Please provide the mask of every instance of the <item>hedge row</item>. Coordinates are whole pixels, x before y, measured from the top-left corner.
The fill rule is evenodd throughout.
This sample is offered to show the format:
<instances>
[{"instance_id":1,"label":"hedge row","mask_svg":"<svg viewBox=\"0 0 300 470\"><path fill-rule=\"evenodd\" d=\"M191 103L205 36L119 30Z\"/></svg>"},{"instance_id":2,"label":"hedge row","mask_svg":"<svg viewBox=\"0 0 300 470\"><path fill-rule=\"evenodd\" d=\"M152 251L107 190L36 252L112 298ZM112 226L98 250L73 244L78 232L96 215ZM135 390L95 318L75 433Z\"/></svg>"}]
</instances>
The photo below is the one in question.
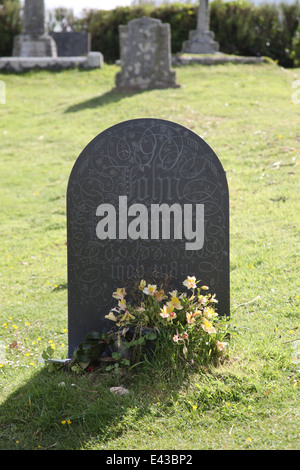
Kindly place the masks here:
<instances>
[{"instance_id":1,"label":"hedge row","mask_svg":"<svg viewBox=\"0 0 300 470\"><path fill-rule=\"evenodd\" d=\"M20 12L20 4L19 0L10 0L0 0L0 56L9 56L12 54L13 44L13 40L14 36L20 33L22 24L21 25Z\"/></svg>"},{"instance_id":2,"label":"hedge row","mask_svg":"<svg viewBox=\"0 0 300 470\"><path fill-rule=\"evenodd\" d=\"M289 67L300 64L300 7L299 2L295 0L295 4L287 4L283 3L279 5L271 4L255 5L244 0L222 1L224 0L211 0L210 5L210 28L215 34L215 39L219 42L221 51L225 53L249 56L267 56L279 62L282 66ZM92 50L102 51L106 62L113 62L119 58L119 40L118 25L125 25L132 19L143 16L147 16L159 19L164 23L169 23L171 28L171 42L172 54L182 51L182 44L188 37L189 30L196 29L197 5L181 4L176 3L157 7L150 6L128 7L120 7L110 11L100 10L87 10L82 18L77 18L69 14L72 22L71 27L75 30L88 30L92 36ZM18 1L2 0L4 6L0 11L0 55L11 55L13 36L19 32L21 28L19 17L19 10Z\"/></svg>"}]
</instances>

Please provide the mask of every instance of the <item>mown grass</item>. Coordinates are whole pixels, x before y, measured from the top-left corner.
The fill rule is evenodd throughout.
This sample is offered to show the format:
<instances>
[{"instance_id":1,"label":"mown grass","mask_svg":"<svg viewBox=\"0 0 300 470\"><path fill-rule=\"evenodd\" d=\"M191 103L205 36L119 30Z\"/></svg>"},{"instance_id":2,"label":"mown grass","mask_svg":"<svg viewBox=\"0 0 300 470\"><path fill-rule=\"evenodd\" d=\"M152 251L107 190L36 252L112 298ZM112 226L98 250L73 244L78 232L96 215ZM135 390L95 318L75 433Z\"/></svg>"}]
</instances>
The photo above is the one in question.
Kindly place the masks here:
<instances>
[{"instance_id":1,"label":"mown grass","mask_svg":"<svg viewBox=\"0 0 300 470\"><path fill-rule=\"evenodd\" d=\"M285 70L273 64L258 65L186 66L175 69L181 88L133 93L112 92L117 66L107 66L95 71L33 72L21 75L1 74L0 79L6 83L6 104L0 106L0 172L1 184L0 363L1 402L0 407L0 449L170 449L299 449L299 371L298 352L300 299L299 278L299 234L300 104L292 104L292 82L300 76L300 70ZM155 117L173 121L188 127L205 139L218 155L227 173L230 194L231 292L231 322L236 331L231 337L229 359L219 366L197 371L169 370L160 360L153 369L146 365L130 374L113 374L99 370L79 377L63 371L52 373L37 360L44 349L52 343L57 358L67 358L67 279L65 194L70 171L81 150L94 136L117 122L138 117ZM110 393L109 387L121 384L131 390L129 395L117 396Z\"/></svg>"}]
</instances>

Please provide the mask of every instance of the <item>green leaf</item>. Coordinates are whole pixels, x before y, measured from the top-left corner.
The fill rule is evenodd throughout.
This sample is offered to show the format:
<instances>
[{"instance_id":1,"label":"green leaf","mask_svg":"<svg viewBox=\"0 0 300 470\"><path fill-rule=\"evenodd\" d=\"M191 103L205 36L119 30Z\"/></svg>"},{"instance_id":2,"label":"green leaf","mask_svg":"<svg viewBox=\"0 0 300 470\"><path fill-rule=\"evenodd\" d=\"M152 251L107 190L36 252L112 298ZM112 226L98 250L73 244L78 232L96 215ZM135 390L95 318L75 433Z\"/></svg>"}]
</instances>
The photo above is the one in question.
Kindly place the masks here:
<instances>
[{"instance_id":1,"label":"green leaf","mask_svg":"<svg viewBox=\"0 0 300 470\"><path fill-rule=\"evenodd\" d=\"M92 340L101 340L102 338L102 334L98 333L100 332L94 331L89 332L86 336L86 339L87 341Z\"/></svg>"},{"instance_id":2,"label":"green leaf","mask_svg":"<svg viewBox=\"0 0 300 470\"><path fill-rule=\"evenodd\" d=\"M78 363L82 369L85 369L89 366L90 362L91 361L86 362L80 361L78 361Z\"/></svg>"},{"instance_id":3,"label":"green leaf","mask_svg":"<svg viewBox=\"0 0 300 470\"><path fill-rule=\"evenodd\" d=\"M112 355L112 357L116 360L117 360L121 359L122 355L121 354L117 352L113 352Z\"/></svg>"},{"instance_id":4,"label":"green leaf","mask_svg":"<svg viewBox=\"0 0 300 470\"><path fill-rule=\"evenodd\" d=\"M145 336L147 340L153 340L157 339L157 334L154 332L150 332Z\"/></svg>"}]
</instances>

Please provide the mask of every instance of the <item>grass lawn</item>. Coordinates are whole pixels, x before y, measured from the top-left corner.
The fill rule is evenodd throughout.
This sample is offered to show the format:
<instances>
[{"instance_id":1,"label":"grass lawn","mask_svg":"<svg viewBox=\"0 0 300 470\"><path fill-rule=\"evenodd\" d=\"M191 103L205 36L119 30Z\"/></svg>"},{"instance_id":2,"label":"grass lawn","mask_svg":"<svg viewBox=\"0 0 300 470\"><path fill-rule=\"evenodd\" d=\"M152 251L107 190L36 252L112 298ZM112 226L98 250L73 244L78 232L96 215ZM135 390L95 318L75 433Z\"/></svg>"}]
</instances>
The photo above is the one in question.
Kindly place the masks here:
<instances>
[{"instance_id":1,"label":"grass lawn","mask_svg":"<svg viewBox=\"0 0 300 470\"><path fill-rule=\"evenodd\" d=\"M117 66L110 65L94 71L34 72L18 75L1 73L0 78L6 85L6 105L0 105L0 198L1 202L0 261L0 448L8 450L23 449L83 450L158 449L178 450L299 449L300 289L299 272L300 202L300 103L292 103L293 82L300 79L300 70L287 70L270 63L262 65L183 66L175 69L180 88L132 93L112 92ZM230 195L231 317L236 333L231 337L229 359L222 365L184 375L182 371L170 374L158 364L153 370L142 368L131 374L94 372L82 375L50 370L39 362L39 356L51 343L58 358L67 358L67 304L66 191L69 174L78 155L91 139L110 126L122 121L142 117L155 117L176 122L191 129L207 141L219 157L227 173ZM120 396L110 394L110 387L122 384L130 390L130 395Z\"/></svg>"}]
</instances>

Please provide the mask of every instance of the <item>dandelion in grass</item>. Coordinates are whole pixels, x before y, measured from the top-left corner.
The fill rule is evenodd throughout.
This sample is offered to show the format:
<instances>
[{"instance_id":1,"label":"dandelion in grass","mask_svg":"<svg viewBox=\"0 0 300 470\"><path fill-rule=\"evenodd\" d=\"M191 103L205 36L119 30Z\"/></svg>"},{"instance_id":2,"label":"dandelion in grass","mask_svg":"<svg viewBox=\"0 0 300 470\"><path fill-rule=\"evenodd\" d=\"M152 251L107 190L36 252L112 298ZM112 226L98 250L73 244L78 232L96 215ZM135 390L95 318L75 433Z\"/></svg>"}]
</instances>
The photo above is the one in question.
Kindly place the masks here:
<instances>
[{"instance_id":1,"label":"dandelion in grass","mask_svg":"<svg viewBox=\"0 0 300 470\"><path fill-rule=\"evenodd\" d=\"M61 421L61 424L66 425L66 424L70 424L73 422L69 419L67 420L65 420Z\"/></svg>"}]
</instances>

